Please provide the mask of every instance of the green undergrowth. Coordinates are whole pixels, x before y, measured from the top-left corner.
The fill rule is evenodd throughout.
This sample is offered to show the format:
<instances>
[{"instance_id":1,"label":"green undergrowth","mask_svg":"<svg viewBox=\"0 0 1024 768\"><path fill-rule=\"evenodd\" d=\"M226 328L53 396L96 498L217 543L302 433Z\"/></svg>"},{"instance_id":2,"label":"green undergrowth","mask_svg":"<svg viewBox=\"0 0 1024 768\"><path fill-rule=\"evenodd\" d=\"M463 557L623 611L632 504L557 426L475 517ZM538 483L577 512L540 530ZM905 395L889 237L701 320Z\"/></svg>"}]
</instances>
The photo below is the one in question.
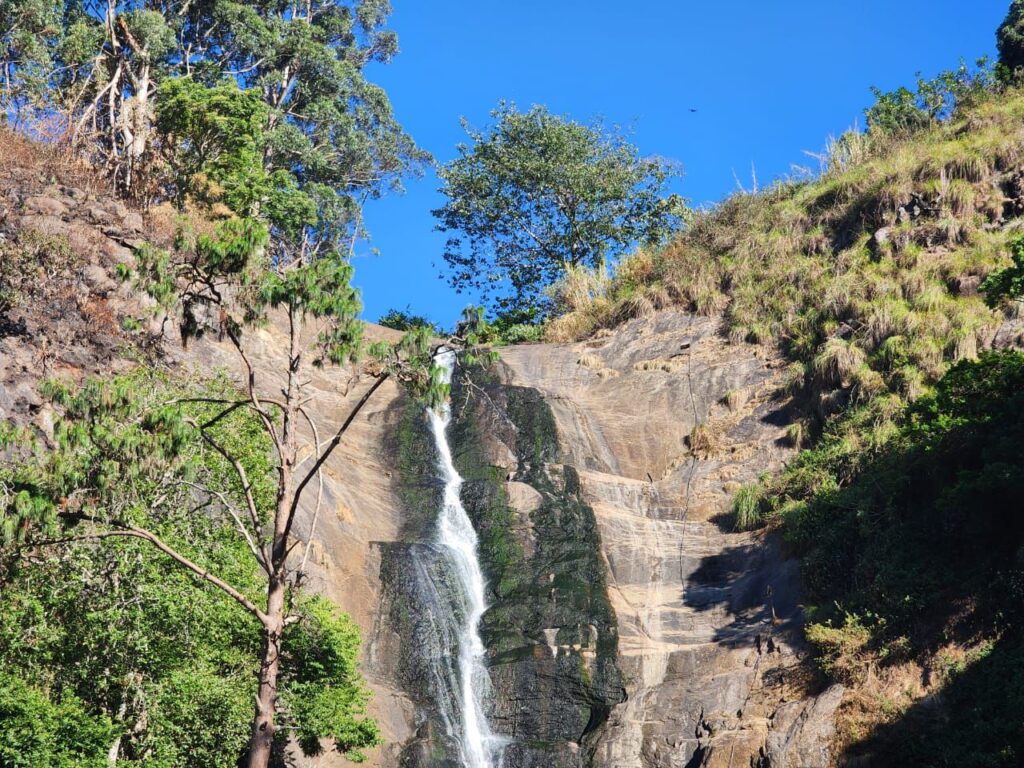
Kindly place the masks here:
<instances>
[{"instance_id":1,"label":"green undergrowth","mask_svg":"<svg viewBox=\"0 0 1024 768\"><path fill-rule=\"evenodd\" d=\"M779 526L793 552L802 558L804 582L809 602L807 636L816 651L820 667L829 677L855 686L865 684L872 668L913 660L937 678L946 708L917 706L849 749L873 752L878 765L1019 765L1024 756L1024 691L1016 665L1024 653L1024 455L1024 354L1006 351L955 364L930 393L886 423L884 434L874 432L878 406L864 406L851 413L843 429L828 430L815 448L802 452L789 468L760 489L758 513ZM955 668L941 662L949 645L974 650ZM937 726L957 701L955 740ZM864 436L857 444L850 434Z\"/></svg>"},{"instance_id":2,"label":"green undergrowth","mask_svg":"<svg viewBox=\"0 0 1024 768\"><path fill-rule=\"evenodd\" d=\"M130 372L86 381L81 387L50 380L39 389L55 404L58 414L51 442L35 432L0 424L5 461L0 463L0 573L0 767L100 768L112 764L150 768L233 768L248 742L260 646L256 622L233 601L137 537L104 536L92 520L25 544L11 511L33 504L39 507L95 466L94 483L106 494L96 516L107 514L151 532L200 567L220 576L259 606L265 599L265 578L224 504L239 505L246 490L264 519L274 503L272 444L254 415L240 408L223 413L218 401L238 395L226 375L194 382L140 367ZM359 634L353 622L325 599L293 591L291 612L300 619L285 630L279 721L311 754L320 750L318 734L329 733L362 745L378 741L376 722L363 716L369 694L357 669ZM213 438L243 466L250 481L244 490L233 466L209 446L184 441L183 419L211 422ZM181 482L159 484L163 473L177 472ZM197 488L218 488L217 498Z\"/></svg>"}]
</instances>

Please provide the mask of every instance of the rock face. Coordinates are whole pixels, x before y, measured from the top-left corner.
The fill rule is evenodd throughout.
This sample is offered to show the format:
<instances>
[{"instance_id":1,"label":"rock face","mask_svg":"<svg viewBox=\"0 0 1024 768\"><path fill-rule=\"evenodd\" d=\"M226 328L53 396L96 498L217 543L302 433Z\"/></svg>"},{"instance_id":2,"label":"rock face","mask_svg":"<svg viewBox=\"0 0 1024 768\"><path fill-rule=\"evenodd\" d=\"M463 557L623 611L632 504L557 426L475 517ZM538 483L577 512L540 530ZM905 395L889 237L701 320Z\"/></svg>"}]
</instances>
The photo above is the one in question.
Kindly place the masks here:
<instances>
[{"instance_id":1,"label":"rock face","mask_svg":"<svg viewBox=\"0 0 1024 768\"><path fill-rule=\"evenodd\" d=\"M780 558L776 543L759 535L724 531L717 522L738 486L780 466L788 451L780 445L786 415L777 411L772 395L779 384L776 361L760 357L757 348L729 346L718 335L715 321L666 312L652 318L633 321L604 338L569 346L520 346L502 354L508 382L534 388L552 405L563 461L579 468L581 498L594 510L618 632L617 656L626 692L626 701L615 706L594 740L592 765L610 768L682 768L686 766L825 766L832 714L840 698L834 691L818 700L804 701L792 631L799 621L796 565Z\"/></svg>"},{"instance_id":2,"label":"rock face","mask_svg":"<svg viewBox=\"0 0 1024 768\"><path fill-rule=\"evenodd\" d=\"M773 395L779 384L778 363L754 347L728 345L718 334L715 321L666 312L628 324L605 338L574 345L533 345L508 348L490 373L472 372L472 385L455 386L450 438L463 484L463 502L480 536L480 554L491 592L482 627L494 692L490 717L494 731L509 738L503 768L677 768L718 767L810 768L829 765L828 744L842 689L834 688L815 698L805 691L797 634L800 619L796 565L781 558L776 541L759 534L733 532L724 515L736 488L779 466L790 452L781 443L786 419ZM431 540L441 493L431 440L420 408L391 389L382 394L328 466L325 512L318 527L313 584L353 614L367 637L365 668L376 694L372 713L381 719L388 744L369 763L384 768L459 768L451 730L436 705L438 672L456 656L456 635L440 614L458 623L459 598L453 581ZM315 375L317 413L328 423L341 418L360 385L344 396L334 372ZM194 352L206 368L232 364L223 349L212 342ZM280 343L271 327L255 357L274 354ZM330 766L337 759L329 755L299 765Z\"/></svg>"},{"instance_id":3,"label":"rock face","mask_svg":"<svg viewBox=\"0 0 1024 768\"><path fill-rule=\"evenodd\" d=\"M802 686L795 630L800 620L795 566L780 557L777 543L760 535L732 532L722 517L736 488L779 466L788 453L779 441L787 419L771 397L779 382L777 363L755 347L727 345L712 321L666 311L582 344L506 348L492 373L475 372L472 385L456 389L451 437L491 594L482 629L495 693L490 715L494 730L509 737L503 768L653 768L825 766L840 688L809 697ZM388 743L370 755L369 766L456 768L430 677L455 654L454 641L426 608L459 603L430 538L440 498L432 448L420 410L389 384L381 389L325 468L322 509L311 544L309 583L352 614L365 633L365 671L375 694L371 707ZM119 323L141 301L113 279L115 268L146 235L144 219L107 196L53 183L28 169L0 166L0 244L60 246L76 258L50 293L9 315L0 330L0 416L52 428L52 416L35 390L42 375L76 378L123 368L143 353L168 366L206 376L219 368L239 377L238 360L212 338L184 350L170 337L162 349L135 349ZM340 422L367 384L338 369L312 372L310 405L325 430ZM262 371L278 369L284 335L272 325L251 332L252 361ZM314 498L308 498L296 527L298 539L309 539ZM298 766L328 768L345 762L330 752L316 759L295 758ZM271 393L281 384L268 377L262 385Z\"/></svg>"}]
</instances>

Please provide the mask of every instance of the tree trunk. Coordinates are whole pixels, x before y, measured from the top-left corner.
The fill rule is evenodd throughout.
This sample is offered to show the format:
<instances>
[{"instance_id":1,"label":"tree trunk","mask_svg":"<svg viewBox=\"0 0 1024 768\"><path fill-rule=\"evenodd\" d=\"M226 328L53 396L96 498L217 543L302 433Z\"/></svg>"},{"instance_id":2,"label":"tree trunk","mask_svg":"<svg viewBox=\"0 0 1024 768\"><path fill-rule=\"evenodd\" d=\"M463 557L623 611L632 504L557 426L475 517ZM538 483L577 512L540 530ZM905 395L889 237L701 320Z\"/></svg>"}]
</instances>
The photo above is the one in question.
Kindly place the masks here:
<instances>
[{"instance_id":1,"label":"tree trunk","mask_svg":"<svg viewBox=\"0 0 1024 768\"><path fill-rule=\"evenodd\" d=\"M300 340L302 325L301 312L292 304L289 308L289 361L279 449L278 486L272 544L266 615L264 622L263 645L259 684L250 739L247 768L268 768L273 745L281 644L285 620L287 544L291 523L293 494L298 491L292 486L297 457L297 440L295 428L300 398L301 349Z\"/></svg>"},{"instance_id":2,"label":"tree trunk","mask_svg":"<svg viewBox=\"0 0 1024 768\"><path fill-rule=\"evenodd\" d=\"M284 622L284 606L285 588L282 581L275 579L271 584L268 593L267 623L263 633L263 647L259 677L259 683L249 744L247 768L267 768L271 755L275 731L275 719L282 633Z\"/></svg>"}]
</instances>

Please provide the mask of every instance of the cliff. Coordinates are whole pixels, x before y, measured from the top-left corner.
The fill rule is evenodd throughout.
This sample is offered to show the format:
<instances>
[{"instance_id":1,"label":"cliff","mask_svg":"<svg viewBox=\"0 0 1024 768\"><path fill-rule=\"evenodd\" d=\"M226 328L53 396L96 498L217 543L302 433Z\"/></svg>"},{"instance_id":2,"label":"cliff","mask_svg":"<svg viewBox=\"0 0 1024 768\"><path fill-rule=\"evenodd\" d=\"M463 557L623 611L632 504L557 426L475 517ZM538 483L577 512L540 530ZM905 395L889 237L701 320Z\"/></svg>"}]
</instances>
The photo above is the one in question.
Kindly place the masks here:
<instances>
[{"instance_id":1,"label":"cliff","mask_svg":"<svg viewBox=\"0 0 1024 768\"><path fill-rule=\"evenodd\" d=\"M724 516L736 487L780 466L789 452L779 442L788 418L771 397L780 383L779 361L756 347L726 344L715 320L672 311L635 321L586 343L508 347L490 370L473 370L455 387L452 438L464 484L464 502L477 527L492 605L482 624L494 688L492 726L510 739L505 766L583 766L824 765L836 690L814 699L799 673L801 652L794 630L800 623L796 569L780 557L778 542L762 534L734 533ZM327 465L308 583L354 616L366 639L364 668L375 694L371 711L381 724L387 745L371 755L371 766L444 765L429 681L432 664L453 651L417 610L426 605L415 569L432 567L427 534L437 509L437 481L420 409L390 384L381 389ZM9 156L3 170L4 239L8 245L32 246L53 269L30 288L34 299L9 314L0 342L0 415L48 429L51 417L35 389L42 376L80 378L145 363L199 378L221 369L238 378L242 372L224 345L209 337L184 349L171 327L127 330L125 321L146 304L113 278L117 264L131 262L133 246L164 236L157 214L144 216L116 201L83 170L54 157L51 165ZM356 370L330 369L314 373L312 407L325 429L341 421L365 387ZM253 332L253 363L262 370L283 350L283 333L273 325ZM315 504L309 498L295 536L307 539ZM340 765L336 755L310 760L294 756L298 765Z\"/></svg>"}]
</instances>

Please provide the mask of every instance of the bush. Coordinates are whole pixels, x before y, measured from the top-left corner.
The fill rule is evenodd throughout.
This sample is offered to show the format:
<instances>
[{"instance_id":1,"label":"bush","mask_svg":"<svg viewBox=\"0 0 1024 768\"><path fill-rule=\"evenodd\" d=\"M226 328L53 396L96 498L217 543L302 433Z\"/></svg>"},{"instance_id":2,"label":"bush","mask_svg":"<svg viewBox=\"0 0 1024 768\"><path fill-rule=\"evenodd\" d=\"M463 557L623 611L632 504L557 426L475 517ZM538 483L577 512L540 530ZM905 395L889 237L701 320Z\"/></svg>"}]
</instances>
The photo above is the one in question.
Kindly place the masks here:
<instances>
[{"instance_id":1,"label":"bush","mask_svg":"<svg viewBox=\"0 0 1024 768\"><path fill-rule=\"evenodd\" d=\"M405 310L401 310L393 308L389 310L377 320L377 324L385 327L404 332L418 328L428 328L436 335L443 335L444 331L435 323L424 316L413 314L407 306Z\"/></svg>"},{"instance_id":2,"label":"bush","mask_svg":"<svg viewBox=\"0 0 1024 768\"><path fill-rule=\"evenodd\" d=\"M997 47L999 54L999 63L1002 79L1010 79L1016 77L1020 69L1024 67L1024 0L1012 0L1007 16L997 31Z\"/></svg>"},{"instance_id":3,"label":"bush","mask_svg":"<svg viewBox=\"0 0 1024 768\"><path fill-rule=\"evenodd\" d=\"M18 677L5 672L0 674L0 767L9 768L107 768L107 751L120 734L107 717L87 713L81 701L69 693L53 695L29 685Z\"/></svg>"}]
</instances>

